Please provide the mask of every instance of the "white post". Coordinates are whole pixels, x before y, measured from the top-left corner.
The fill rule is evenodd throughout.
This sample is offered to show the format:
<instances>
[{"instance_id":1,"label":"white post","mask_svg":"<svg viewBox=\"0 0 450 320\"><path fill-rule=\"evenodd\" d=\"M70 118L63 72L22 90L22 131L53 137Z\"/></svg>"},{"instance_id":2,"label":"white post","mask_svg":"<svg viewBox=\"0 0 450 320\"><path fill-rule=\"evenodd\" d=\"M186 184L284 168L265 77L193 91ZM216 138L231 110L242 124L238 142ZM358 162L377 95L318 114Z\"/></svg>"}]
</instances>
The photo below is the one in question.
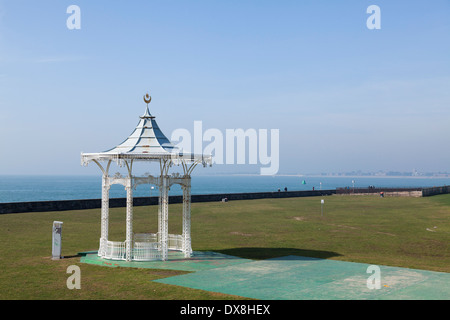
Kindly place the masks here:
<instances>
[{"instance_id":1,"label":"white post","mask_svg":"<svg viewBox=\"0 0 450 320\"><path fill-rule=\"evenodd\" d=\"M168 189L169 191L168 181L169 177L166 175L161 175L160 194L160 199L159 222L159 230L160 242L161 256L161 260L166 261L168 258Z\"/></svg>"},{"instance_id":2,"label":"white post","mask_svg":"<svg viewBox=\"0 0 450 320\"><path fill-rule=\"evenodd\" d=\"M323 209L324 201L322 198L321 203L321 216L323 216Z\"/></svg>"},{"instance_id":3,"label":"white post","mask_svg":"<svg viewBox=\"0 0 450 320\"><path fill-rule=\"evenodd\" d=\"M190 229L191 229L191 206L190 208L191 200L191 180L190 176L186 175L183 180L185 184L182 185L183 191L183 232L182 236L183 240L183 247L182 247L185 257L186 258L190 258L192 253Z\"/></svg>"},{"instance_id":4,"label":"white post","mask_svg":"<svg viewBox=\"0 0 450 320\"><path fill-rule=\"evenodd\" d=\"M53 223L52 242L52 260L59 260L61 257L61 250L62 230L62 226L63 222L58 221L54 221Z\"/></svg>"},{"instance_id":5,"label":"white post","mask_svg":"<svg viewBox=\"0 0 450 320\"><path fill-rule=\"evenodd\" d=\"M127 261L131 261L132 259L132 251L133 229L133 204L132 181L132 177L128 176L127 179L127 184L126 189L127 195L126 206L126 244L125 242L126 247L125 260Z\"/></svg>"},{"instance_id":6,"label":"white post","mask_svg":"<svg viewBox=\"0 0 450 320\"><path fill-rule=\"evenodd\" d=\"M101 215L101 232L100 245L99 249L98 256L104 256L106 253L106 244L108 240L109 226L109 193L110 187L109 178L107 175L103 175L102 182L102 192Z\"/></svg>"},{"instance_id":7,"label":"white post","mask_svg":"<svg viewBox=\"0 0 450 320\"><path fill-rule=\"evenodd\" d=\"M159 185L158 208L158 227L157 240L159 243L159 250L161 250L161 244L162 224L162 216L161 218L162 210L162 199L163 195L162 178L162 174L159 180Z\"/></svg>"}]
</instances>

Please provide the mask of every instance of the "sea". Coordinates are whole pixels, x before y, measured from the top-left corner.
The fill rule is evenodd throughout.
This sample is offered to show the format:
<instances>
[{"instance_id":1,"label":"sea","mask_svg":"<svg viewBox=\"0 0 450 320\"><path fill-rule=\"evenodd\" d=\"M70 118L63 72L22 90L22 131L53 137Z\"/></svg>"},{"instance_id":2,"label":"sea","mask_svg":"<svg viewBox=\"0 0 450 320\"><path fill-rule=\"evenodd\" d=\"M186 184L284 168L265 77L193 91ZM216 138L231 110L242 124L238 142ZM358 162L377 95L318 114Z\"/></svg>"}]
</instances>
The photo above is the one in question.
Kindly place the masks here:
<instances>
[{"instance_id":1,"label":"sea","mask_svg":"<svg viewBox=\"0 0 450 320\"><path fill-rule=\"evenodd\" d=\"M353 176L306 176L284 175L267 176L255 175L214 175L210 176L192 176L191 187L192 194L218 194L252 192L268 192L282 190L294 191L303 190L331 190L343 187L365 188L369 186L389 188L405 188L428 187L450 185L450 178L432 177L419 177ZM0 203L87 199L101 199L101 176L32 176L0 175ZM139 185L133 192L134 197L158 196L157 186ZM126 191L122 185L113 185L110 190L110 198L121 198L126 197ZM173 185L169 191L169 195L178 195L182 194L181 186Z\"/></svg>"}]
</instances>

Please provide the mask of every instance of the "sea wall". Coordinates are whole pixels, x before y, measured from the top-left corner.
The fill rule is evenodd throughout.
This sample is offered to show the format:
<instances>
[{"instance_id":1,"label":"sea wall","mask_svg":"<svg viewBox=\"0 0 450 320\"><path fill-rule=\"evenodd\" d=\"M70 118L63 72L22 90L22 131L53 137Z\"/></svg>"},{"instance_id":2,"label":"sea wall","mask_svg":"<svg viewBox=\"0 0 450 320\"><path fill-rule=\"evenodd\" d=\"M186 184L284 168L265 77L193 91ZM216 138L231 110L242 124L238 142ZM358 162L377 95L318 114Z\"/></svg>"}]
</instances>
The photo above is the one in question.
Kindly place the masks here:
<instances>
[{"instance_id":1,"label":"sea wall","mask_svg":"<svg viewBox=\"0 0 450 320\"><path fill-rule=\"evenodd\" d=\"M238 193L191 195L191 202L212 202L221 201L226 198L228 201L239 200L247 200L273 198L308 197L315 196L323 196L336 194L341 195L380 195L381 191L386 196L392 196L423 197L450 193L450 186L442 186L444 187L420 188L340 188L333 190L286 191L274 192ZM0 203L0 214L31 212L61 211L91 209L101 208L101 199L83 199L79 200L44 201L24 202ZM137 206L158 205L158 197L135 197L132 205ZM109 203L110 208L126 206L126 198L110 198ZM169 196L169 203L182 203L182 196Z\"/></svg>"},{"instance_id":2,"label":"sea wall","mask_svg":"<svg viewBox=\"0 0 450 320\"><path fill-rule=\"evenodd\" d=\"M379 196L381 193L385 196L393 196L400 197L398 196L415 197L422 197L422 188L377 188L372 187L372 188L336 188L336 194L341 195L375 195Z\"/></svg>"},{"instance_id":3,"label":"sea wall","mask_svg":"<svg viewBox=\"0 0 450 320\"><path fill-rule=\"evenodd\" d=\"M410 191L391 191L383 192L383 196L388 197L422 197L422 190L412 190ZM379 193L370 192L372 193L356 192L354 193L341 193L338 195L348 195L353 196L351 195L359 196L364 195L381 196L381 192Z\"/></svg>"},{"instance_id":4,"label":"sea wall","mask_svg":"<svg viewBox=\"0 0 450 320\"><path fill-rule=\"evenodd\" d=\"M31 212L63 211L74 210L93 209L101 207L101 199L83 199L79 200L44 201L24 202L0 203L0 214L14 213ZM291 191L269 192L244 193L211 194L195 195L191 195L191 202L212 202L221 201L226 198L228 201L239 200L246 200L272 198L306 197L315 196L322 196L335 194L337 190L313 190L309 191ZM158 197L135 197L133 200L133 206L158 205ZM109 201L109 207L126 207L126 198L111 198ZM182 203L182 196L169 196L169 203Z\"/></svg>"},{"instance_id":5,"label":"sea wall","mask_svg":"<svg viewBox=\"0 0 450 320\"><path fill-rule=\"evenodd\" d=\"M440 186L442 187L438 187L424 188L422 191L422 196L424 197L442 194L449 194L450 192L450 186Z\"/></svg>"}]
</instances>

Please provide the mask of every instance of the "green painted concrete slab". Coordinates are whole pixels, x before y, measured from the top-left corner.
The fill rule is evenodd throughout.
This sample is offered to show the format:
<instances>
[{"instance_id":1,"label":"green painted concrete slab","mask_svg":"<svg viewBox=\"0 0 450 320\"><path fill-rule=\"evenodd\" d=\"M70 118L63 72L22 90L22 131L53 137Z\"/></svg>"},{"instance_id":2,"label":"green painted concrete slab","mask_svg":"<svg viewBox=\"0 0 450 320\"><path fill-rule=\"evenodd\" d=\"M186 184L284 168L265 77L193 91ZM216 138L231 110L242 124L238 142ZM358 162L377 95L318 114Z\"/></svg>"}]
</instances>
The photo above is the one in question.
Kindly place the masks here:
<instances>
[{"instance_id":1,"label":"green painted concrete slab","mask_svg":"<svg viewBox=\"0 0 450 320\"><path fill-rule=\"evenodd\" d=\"M182 253L177 251L170 251L168 257L168 261L148 261L144 262L132 261L131 262L115 260L109 260L98 257L97 252L92 252L78 253L81 255L80 262L85 263L105 266L110 267L126 267L139 268L162 269L166 269L186 271L199 271L213 268L224 267L253 261L254 260L245 259L219 253L213 252L194 252L192 257L186 259Z\"/></svg>"},{"instance_id":2,"label":"green painted concrete slab","mask_svg":"<svg viewBox=\"0 0 450 320\"><path fill-rule=\"evenodd\" d=\"M368 289L367 280L373 273L367 273L368 264L294 256L288 256L279 258L237 264L156 280L156 282L181 286L263 300L301 300L305 299L314 300L324 299L329 300L338 300L342 299L357 300L365 299L372 300L404 299L421 300L431 299L445 300L450 299L450 274L438 272L385 266L379 266L381 271L381 289Z\"/></svg>"}]
</instances>

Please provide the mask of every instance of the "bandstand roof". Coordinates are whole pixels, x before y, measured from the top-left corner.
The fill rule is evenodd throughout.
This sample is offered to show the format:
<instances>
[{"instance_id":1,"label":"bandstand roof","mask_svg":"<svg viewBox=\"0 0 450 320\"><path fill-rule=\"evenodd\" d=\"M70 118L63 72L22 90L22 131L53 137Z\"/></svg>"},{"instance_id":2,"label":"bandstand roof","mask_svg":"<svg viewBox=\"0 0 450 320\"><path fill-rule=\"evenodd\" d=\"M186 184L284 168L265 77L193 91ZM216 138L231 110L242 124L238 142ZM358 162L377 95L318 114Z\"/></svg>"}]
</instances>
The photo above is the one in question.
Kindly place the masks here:
<instances>
[{"instance_id":1,"label":"bandstand roof","mask_svg":"<svg viewBox=\"0 0 450 320\"><path fill-rule=\"evenodd\" d=\"M140 118L139 122L133 132L120 144L108 150L97 153L81 153L81 160L83 165L93 160L100 161L111 160L115 161L126 160L152 161L167 160L172 160L175 162L182 161L188 163L203 163L203 165L210 164L212 160L210 155L195 154L189 153L183 153L181 149L174 145L164 134L159 127L154 116L150 115L148 105L152 99L148 94L144 96L144 100L147 104L145 112Z\"/></svg>"}]
</instances>

